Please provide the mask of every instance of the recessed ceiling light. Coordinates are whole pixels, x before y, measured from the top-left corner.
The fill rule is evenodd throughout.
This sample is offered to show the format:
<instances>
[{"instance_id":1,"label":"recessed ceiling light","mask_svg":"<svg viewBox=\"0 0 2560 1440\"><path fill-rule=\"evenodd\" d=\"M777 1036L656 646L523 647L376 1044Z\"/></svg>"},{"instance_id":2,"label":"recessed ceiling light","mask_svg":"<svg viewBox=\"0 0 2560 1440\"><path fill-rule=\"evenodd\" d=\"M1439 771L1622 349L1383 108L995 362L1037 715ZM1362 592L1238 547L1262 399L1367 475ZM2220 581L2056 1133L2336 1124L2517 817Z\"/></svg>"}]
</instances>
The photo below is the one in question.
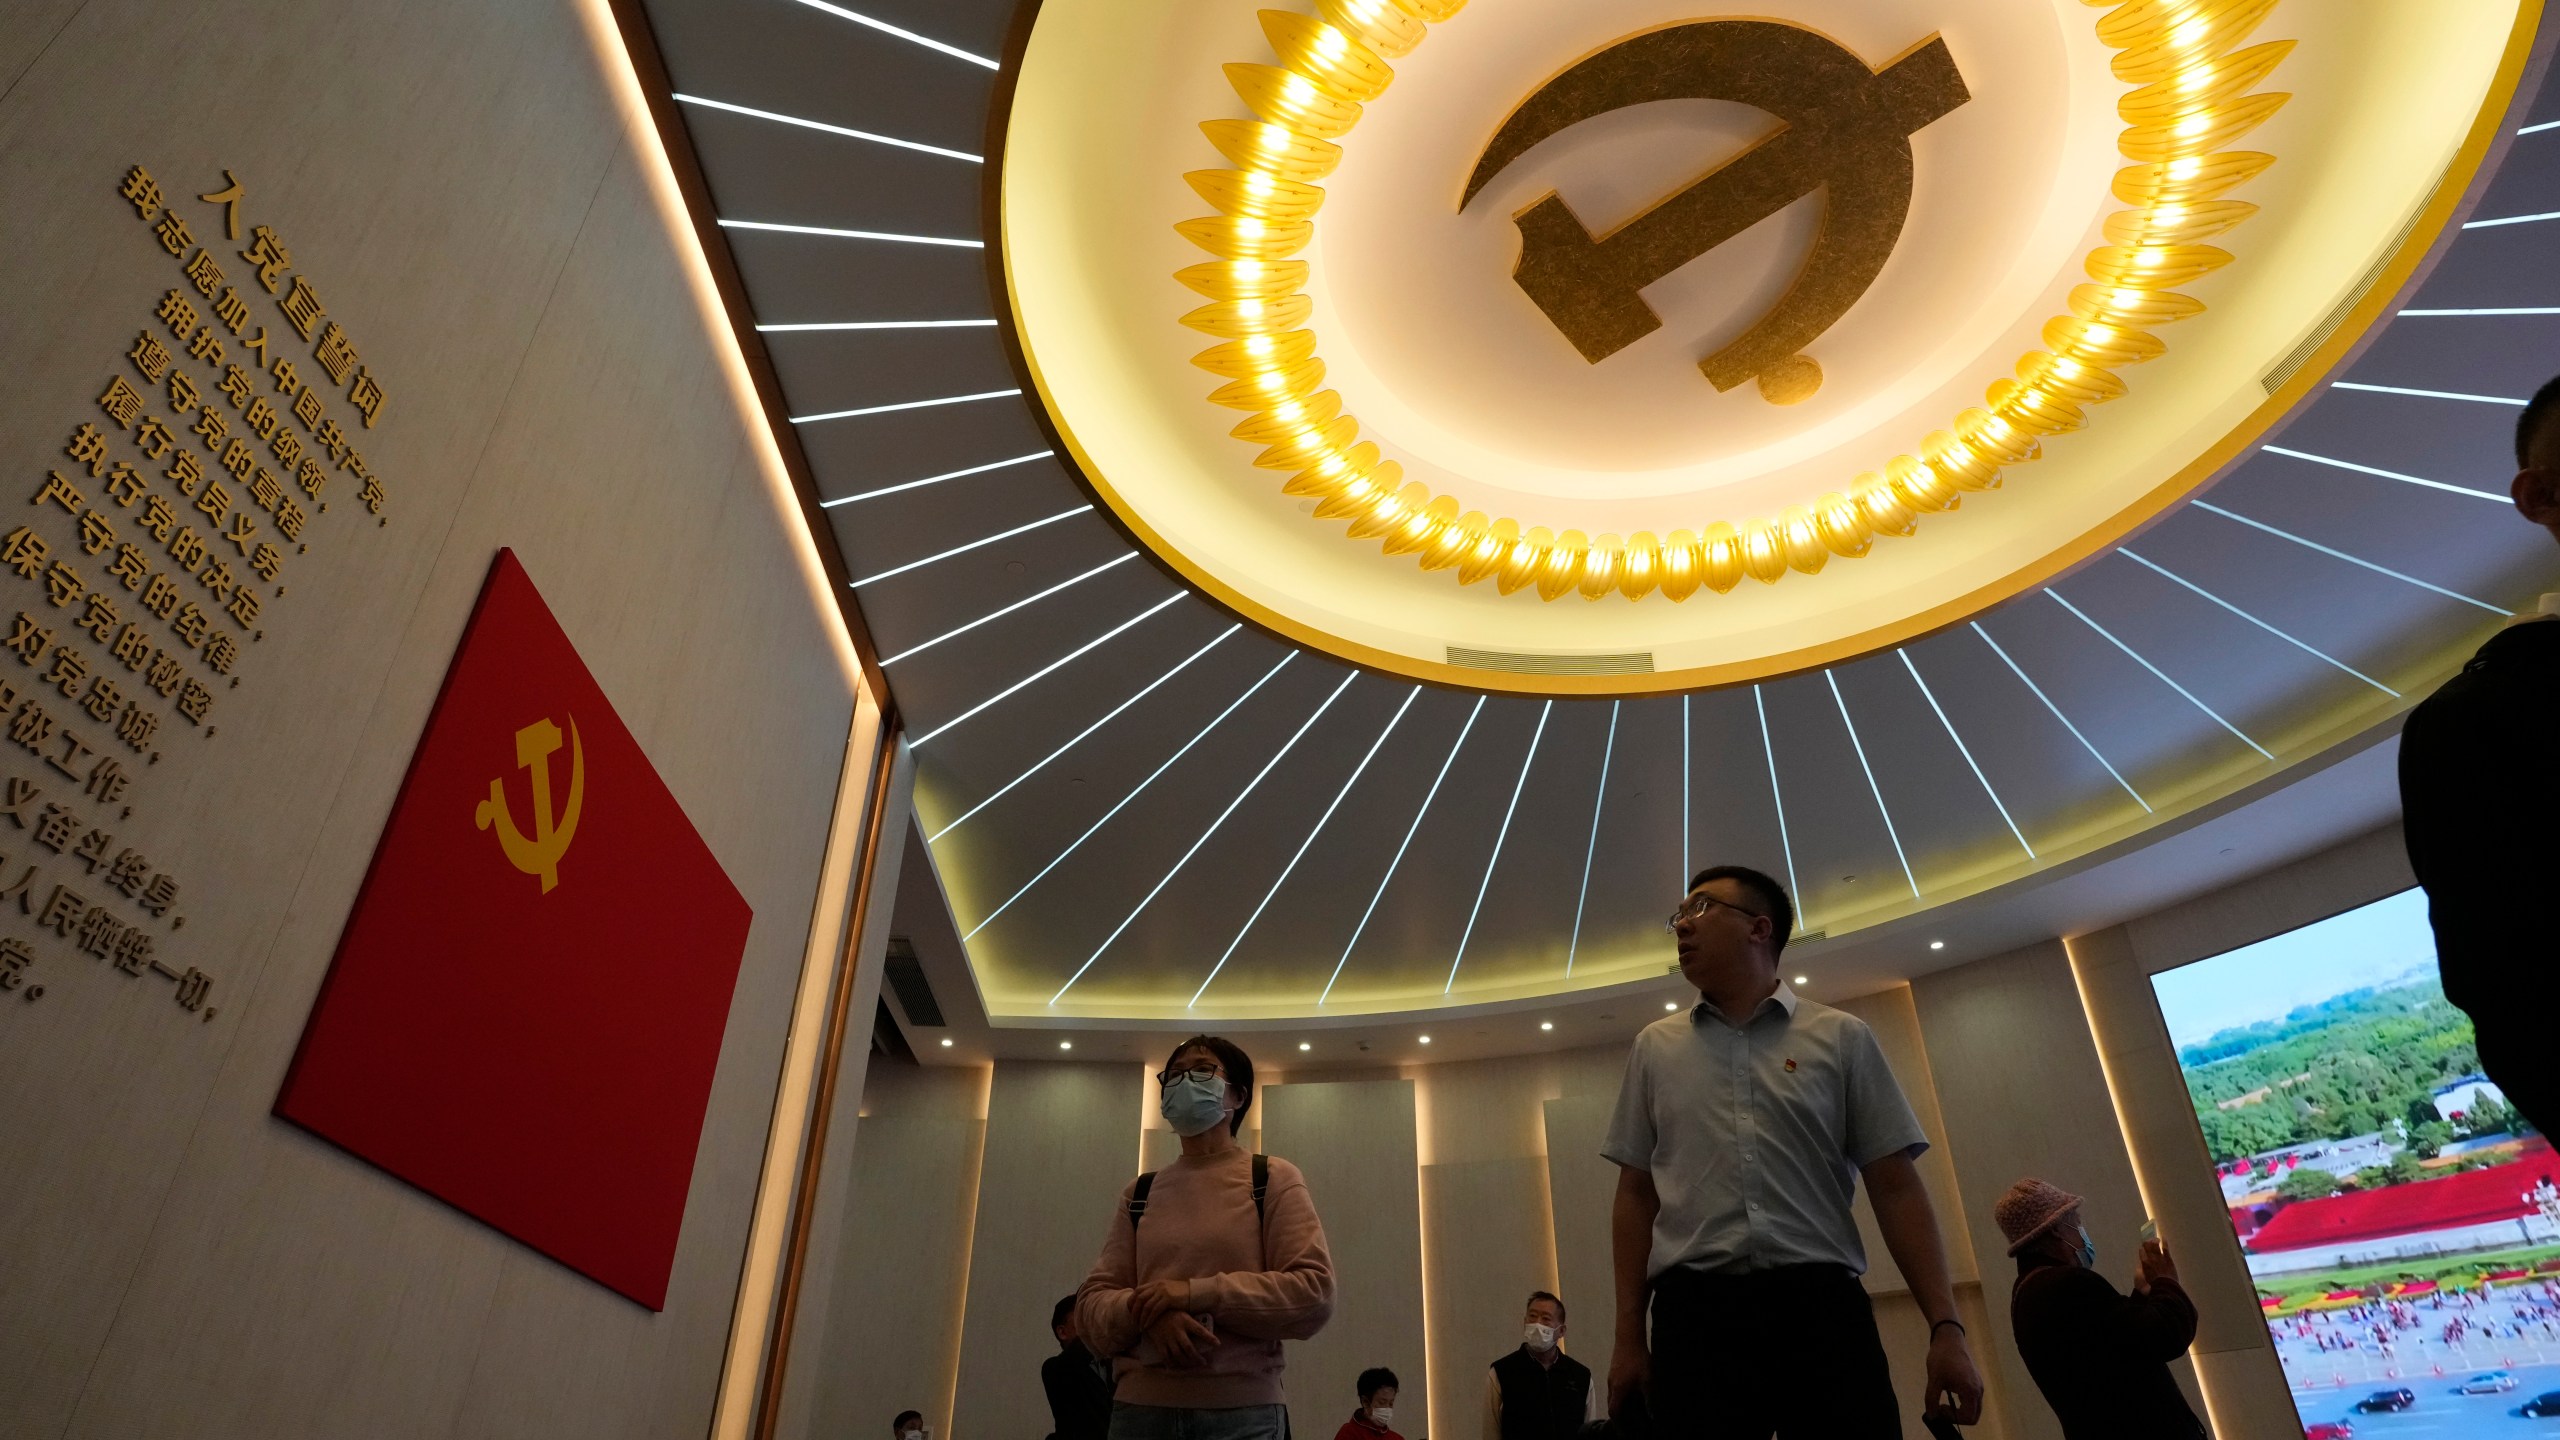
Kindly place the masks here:
<instances>
[{"instance_id":1,"label":"recessed ceiling light","mask_svg":"<svg viewBox=\"0 0 2560 1440\"><path fill-rule=\"evenodd\" d=\"M1311 1043L1303 1041L1299 1043L1298 1048L1301 1052L1311 1050Z\"/></svg>"},{"instance_id":2,"label":"recessed ceiling light","mask_svg":"<svg viewBox=\"0 0 2560 1440\"><path fill-rule=\"evenodd\" d=\"M1431 1043L1432 1037L1426 1034L1419 1037L1419 1043L1426 1045Z\"/></svg>"},{"instance_id":3,"label":"recessed ceiling light","mask_svg":"<svg viewBox=\"0 0 2560 1440\"><path fill-rule=\"evenodd\" d=\"M1793 978L1793 984L1799 986L1805 985L1809 983L1809 977L1800 975Z\"/></svg>"},{"instance_id":4,"label":"recessed ceiling light","mask_svg":"<svg viewBox=\"0 0 2560 1440\"><path fill-rule=\"evenodd\" d=\"M1071 1050L1073 1047L1071 1041L1061 1041L1058 1046L1062 1050Z\"/></svg>"},{"instance_id":5,"label":"recessed ceiling light","mask_svg":"<svg viewBox=\"0 0 2560 1440\"><path fill-rule=\"evenodd\" d=\"M950 1038L945 1038L940 1041L941 1046L945 1048L951 1048L954 1044L954 1040Z\"/></svg>"},{"instance_id":6,"label":"recessed ceiling light","mask_svg":"<svg viewBox=\"0 0 2560 1440\"><path fill-rule=\"evenodd\" d=\"M1945 942L1942 940L1934 940L1930 943L1929 948L1934 951L1945 949Z\"/></svg>"},{"instance_id":7,"label":"recessed ceiling light","mask_svg":"<svg viewBox=\"0 0 2560 1440\"><path fill-rule=\"evenodd\" d=\"M1551 1031L1555 1028L1552 1022L1541 1022L1540 1029L1543 1031Z\"/></svg>"},{"instance_id":8,"label":"recessed ceiling light","mask_svg":"<svg viewBox=\"0 0 2560 1440\"><path fill-rule=\"evenodd\" d=\"M1664 1007L1667 1012L1676 1011L1680 1008L1678 1002L1674 1001L1672 1002L1666 1002Z\"/></svg>"}]
</instances>

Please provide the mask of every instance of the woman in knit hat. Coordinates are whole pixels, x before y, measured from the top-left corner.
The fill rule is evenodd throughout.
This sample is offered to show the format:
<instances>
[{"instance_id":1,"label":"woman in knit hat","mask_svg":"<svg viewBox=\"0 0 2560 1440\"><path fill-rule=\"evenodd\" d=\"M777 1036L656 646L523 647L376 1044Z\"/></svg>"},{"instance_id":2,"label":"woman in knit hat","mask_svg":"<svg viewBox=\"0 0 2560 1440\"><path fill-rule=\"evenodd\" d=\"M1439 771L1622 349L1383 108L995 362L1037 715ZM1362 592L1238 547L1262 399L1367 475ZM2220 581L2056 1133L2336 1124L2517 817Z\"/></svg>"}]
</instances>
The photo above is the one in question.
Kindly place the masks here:
<instances>
[{"instance_id":1,"label":"woman in knit hat","mask_svg":"<svg viewBox=\"0 0 2560 1440\"><path fill-rule=\"evenodd\" d=\"M2095 1246L2079 1214L2082 1198L2034 1177L2019 1180L1995 1205L1994 1216L2020 1269L2012 1294L2012 1323L2020 1353L2069 1440L2203 1440L2207 1434L2168 1370L2168 1363L2186 1352L2195 1337L2197 1313L2157 1239L2142 1243L2133 1294L2122 1294L2094 1268Z\"/></svg>"}]
</instances>

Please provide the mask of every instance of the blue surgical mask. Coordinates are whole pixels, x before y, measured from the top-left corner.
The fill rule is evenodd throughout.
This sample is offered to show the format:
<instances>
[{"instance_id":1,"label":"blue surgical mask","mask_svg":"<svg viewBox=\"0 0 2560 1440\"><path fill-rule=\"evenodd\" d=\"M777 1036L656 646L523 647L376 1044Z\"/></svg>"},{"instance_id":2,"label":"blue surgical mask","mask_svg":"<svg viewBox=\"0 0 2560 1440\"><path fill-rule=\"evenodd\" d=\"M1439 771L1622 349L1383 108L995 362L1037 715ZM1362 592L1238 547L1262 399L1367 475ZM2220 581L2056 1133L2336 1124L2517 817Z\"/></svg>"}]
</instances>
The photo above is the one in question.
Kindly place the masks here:
<instances>
[{"instance_id":1,"label":"blue surgical mask","mask_svg":"<svg viewBox=\"0 0 2560 1440\"><path fill-rule=\"evenodd\" d=\"M2094 1268L2096 1256L2096 1248L2093 1236L2084 1228L2080 1239L2079 1252L2080 1263L2085 1268Z\"/></svg>"},{"instance_id":2,"label":"blue surgical mask","mask_svg":"<svg viewBox=\"0 0 2560 1440\"><path fill-rule=\"evenodd\" d=\"M1221 1076L1187 1072L1161 1088L1160 1112L1173 1131L1186 1138L1203 1134L1226 1119L1225 1101L1228 1082Z\"/></svg>"}]
</instances>

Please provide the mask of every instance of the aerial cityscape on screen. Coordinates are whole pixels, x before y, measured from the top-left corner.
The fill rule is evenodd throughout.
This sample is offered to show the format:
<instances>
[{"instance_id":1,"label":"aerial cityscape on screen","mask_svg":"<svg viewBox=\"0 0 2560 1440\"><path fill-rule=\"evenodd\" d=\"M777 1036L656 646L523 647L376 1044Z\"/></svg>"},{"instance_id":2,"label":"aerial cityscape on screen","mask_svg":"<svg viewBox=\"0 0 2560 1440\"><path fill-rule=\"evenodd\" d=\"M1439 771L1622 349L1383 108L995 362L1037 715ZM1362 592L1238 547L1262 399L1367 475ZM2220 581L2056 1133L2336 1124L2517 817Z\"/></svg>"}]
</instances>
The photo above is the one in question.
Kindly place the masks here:
<instances>
[{"instance_id":1,"label":"aerial cityscape on screen","mask_svg":"<svg viewBox=\"0 0 2560 1440\"><path fill-rule=\"evenodd\" d=\"M2479 1071L2470 1021L2442 995L2422 892L2411 890L2258 943L2152 977L2230 1220L2306 1430L2313 1440L2350 1436L2517 1434L2516 1419L2560 1415L2560 1160Z\"/></svg>"}]
</instances>

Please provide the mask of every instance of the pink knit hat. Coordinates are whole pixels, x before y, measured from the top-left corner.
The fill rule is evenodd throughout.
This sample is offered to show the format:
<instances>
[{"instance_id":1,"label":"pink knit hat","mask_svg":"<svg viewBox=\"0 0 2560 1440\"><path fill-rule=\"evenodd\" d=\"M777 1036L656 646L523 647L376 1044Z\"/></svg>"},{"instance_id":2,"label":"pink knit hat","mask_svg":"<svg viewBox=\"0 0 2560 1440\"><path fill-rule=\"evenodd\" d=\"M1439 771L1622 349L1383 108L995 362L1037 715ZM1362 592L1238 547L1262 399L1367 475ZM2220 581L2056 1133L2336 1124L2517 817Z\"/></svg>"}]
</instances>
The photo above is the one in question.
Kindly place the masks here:
<instances>
[{"instance_id":1,"label":"pink knit hat","mask_svg":"<svg viewBox=\"0 0 2560 1440\"><path fill-rule=\"evenodd\" d=\"M2018 1180L1994 1205L1994 1219L2009 1242L2007 1253L2014 1257L2021 1249L2077 1213L2083 1199L2040 1179L2031 1177Z\"/></svg>"}]
</instances>

